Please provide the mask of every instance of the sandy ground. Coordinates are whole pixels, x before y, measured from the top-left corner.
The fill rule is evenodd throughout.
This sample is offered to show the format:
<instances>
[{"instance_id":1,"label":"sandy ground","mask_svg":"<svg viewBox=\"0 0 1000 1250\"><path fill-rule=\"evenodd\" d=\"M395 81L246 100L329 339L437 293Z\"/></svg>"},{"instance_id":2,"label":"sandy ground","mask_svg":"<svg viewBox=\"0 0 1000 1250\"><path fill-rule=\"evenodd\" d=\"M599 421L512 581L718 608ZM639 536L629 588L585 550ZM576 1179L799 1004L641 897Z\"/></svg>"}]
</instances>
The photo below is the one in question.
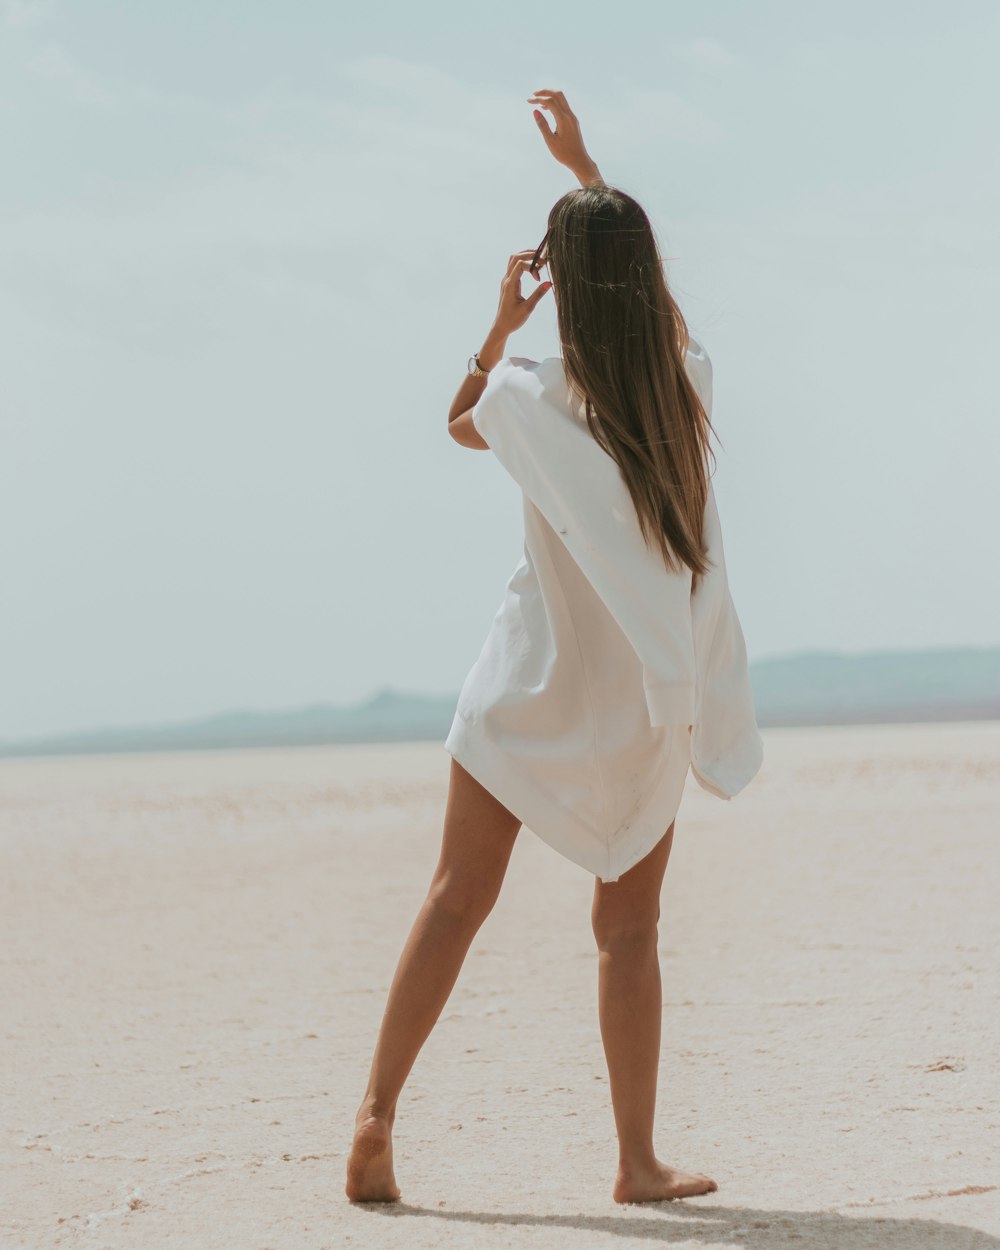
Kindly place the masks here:
<instances>
[{"instance_id":1,"label":"sandy ground","mask_svg":"<svg viewBox=\"0 0 1000 1250\"><path fill-rule=\"evenodd\" d=\"M113 1247L269 1250L362 1247L762 1247L976 1250L1000 1246L1000 982L1000 722L993 723L765 731L766 765L745 793L727 805L688 782L664 888L661 945L665 1007L657 1118L660 1158L716 1177L718 1193L682 1202L623 1208L610 1198L617 1152L596 1009L597 957L588 921L594 879L522 830L500 901L475 940L456 987L401 1097L394 1139L400 1204L350 1205L343 1192L346 1151L394 964L437 860L449 760L440 744L0 762L3 1107L0 1242L4 1249Z\"/></svg>"}]
</instances>

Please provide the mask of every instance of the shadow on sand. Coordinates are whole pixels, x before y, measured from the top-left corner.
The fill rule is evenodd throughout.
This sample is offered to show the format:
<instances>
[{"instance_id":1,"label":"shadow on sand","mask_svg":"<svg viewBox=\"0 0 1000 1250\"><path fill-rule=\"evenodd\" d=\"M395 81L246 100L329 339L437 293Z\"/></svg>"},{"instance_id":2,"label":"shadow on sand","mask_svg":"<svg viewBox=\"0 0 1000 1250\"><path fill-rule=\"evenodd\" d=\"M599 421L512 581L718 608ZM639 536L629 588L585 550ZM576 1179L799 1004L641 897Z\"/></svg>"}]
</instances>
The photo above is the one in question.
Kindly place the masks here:
<instances>
[{"instance_id":1,"label":"shadow on sand","mask_svg":"<svg viewBox=\"0 0 1000 1250\"><path fill-rule=\"evenodd\" d=\"M598 1216L462 1211L411 1206L403 1202L370 1204L369 1211L396 1218L419 1218L483 1225L563 1228L581 1233L605 1233L627 1238L632 1242L729 1244L750 1250L772 1250L777 1245L796 1241L827 1250L1000 1250L1000 1238L970 1227L936 1220L867 1214L841 1214L835 1211L808 1212L716 1206L679 1200L642 1204L643 1211L662 1213L659 1219L629 1217L626 1206L620 1215Z\"/></svg>"}]
</instances>

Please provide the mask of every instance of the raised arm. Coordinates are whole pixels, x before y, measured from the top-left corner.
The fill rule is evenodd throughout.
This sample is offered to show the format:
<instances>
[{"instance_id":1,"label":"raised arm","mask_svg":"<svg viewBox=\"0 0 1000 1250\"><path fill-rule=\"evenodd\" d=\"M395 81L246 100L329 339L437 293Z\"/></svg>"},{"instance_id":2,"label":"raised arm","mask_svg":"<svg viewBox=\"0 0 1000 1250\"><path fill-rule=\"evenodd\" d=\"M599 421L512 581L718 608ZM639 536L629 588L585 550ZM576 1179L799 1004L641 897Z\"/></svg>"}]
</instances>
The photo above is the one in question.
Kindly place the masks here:
<instances>
[{"instance_id":1,"label":"raised arm","mask_svg":"<svg viewBox=\"0 0 1000 1250\"><path fill-rule=\"evenodd\" d=\"M555 122L555 129L551 130L539 108L535 109L533 115L549 151L558 162L569 169L583 186L594 184L605 185L604 180L596 164L586 149L578 120L570 108L562 92L544 89L535 92L527 102L537 104L551 113Z\"/></svg>"},{"instance_id":2,"label":"raised arm","mask_svg":"<svg viewBox=\"0 0 1000 1250\"><path fill-rule=\"evenodd\" d=\"M534 93L528 100L551 112L556 124L552 131L538 108L534 108L534 118L551 154L577 177L581 185L605 185L599 169L587 151L577 118L570 109L563 93L544 89ZM501 297L497 317L478 354L480 367L488 372L503 358L510 333L522 325L552 283L548 280L527 297L520 296L520 279L523 272L529 272L536 282L540 282L540 275L529 267L528 258L534 256L534 251L530 249L511 255L507 272L501 286ZM471 449L488 450L489 446L472 420L472 412L483 393L486 382L486 373L465 376L448 412L448 429L455 441Z\"/></svg>"},{"instance_id":3,"label":"raised arm","mask_svg":"<svg viewBox=\"0 0 1000 1250\"><path fill-rule=\"evenodd\" d=\"M462 445L479 450L488 450L489 446L477 429L472 419L473 410L483 394L488 374L504 356L508 337L524 324L542 298L552 285L550 281L542 282L537 272L532 272L532 276L539 285L527 296L522 296L520 286L522 274L530 271L529 261L534 254L533 248L510 255L506 273L501 283L501 292L496 316L477 356L482 373L466 374L448 412L448 426L451 436Z\"/></svg>"}]
</instances>

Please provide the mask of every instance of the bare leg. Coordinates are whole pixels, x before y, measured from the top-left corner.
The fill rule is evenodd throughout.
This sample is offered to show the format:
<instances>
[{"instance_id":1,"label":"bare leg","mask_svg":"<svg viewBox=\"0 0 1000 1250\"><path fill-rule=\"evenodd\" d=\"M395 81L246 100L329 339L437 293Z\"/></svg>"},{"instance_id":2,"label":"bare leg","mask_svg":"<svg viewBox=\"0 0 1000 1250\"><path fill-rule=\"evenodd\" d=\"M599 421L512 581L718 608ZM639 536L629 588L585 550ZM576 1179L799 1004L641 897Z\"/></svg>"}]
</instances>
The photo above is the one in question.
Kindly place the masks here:
<instances>
[{"instance_id":1,"label":"bare leg","mask_svg":"<svg viewBox=\"0 0 1000 1250\"><path fill-rule=\"evenodd\" d=\"M716 1182L705 1175L682 1173L660 1162L654 1154L653 1136L662 1011L661 979L657 947L660 891L674 833L674 823L654 849L615 883L596 881L591 920L599 950L599 1012L619 1145L619 1167L612 1195L618 1203L652 1201L716 1191Z\"/></svg>"},{"instance_id":2,"label":"bare leg","mask_svg":"<svg viewBox=\"0 0 1000 1250\"><path fill-rule=\"evenodd\" d=\"M345 1192L352 1201L396 1201L400 1195L393 1173L391 1133L398 1097L417 1056L450 995L474 937L496 902L520 826L520 822L452 757L449 789L440 857L426 897L405 944L390 989L374 1053L367 1088L356 1117L354 1140L348 1162Z\"/></svg>"}]
</instances>

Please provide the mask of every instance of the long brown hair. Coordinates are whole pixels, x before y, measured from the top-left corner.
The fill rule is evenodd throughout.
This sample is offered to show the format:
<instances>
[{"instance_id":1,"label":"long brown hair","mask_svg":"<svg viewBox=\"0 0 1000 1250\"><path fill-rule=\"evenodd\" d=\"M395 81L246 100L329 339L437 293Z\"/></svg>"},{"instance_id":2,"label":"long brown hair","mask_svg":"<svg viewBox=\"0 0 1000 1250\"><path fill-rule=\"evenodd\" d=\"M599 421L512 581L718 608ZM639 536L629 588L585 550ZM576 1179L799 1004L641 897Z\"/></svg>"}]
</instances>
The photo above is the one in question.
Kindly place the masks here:
<instances>
[{"instance_id":1,"label":"long brown hair","mask_svg":"<svg viewBox=\"0 0 1000 1250\"><path fill-rule=\"evenodd\" d=\"M703 521L708 493L709 432L715 430L683 364L690 334L677 304L669 291L654 231L641 205L618 188L597 183L567 192L550 209L544 250L556 297L558 327L567 381L584 401L587 424L596 440L617 463L633 500L645 542L656 542L670 571L679 571L678 559L692 570L692 589L711 564L705 553Z\"/></svg>"}]
</instances>

